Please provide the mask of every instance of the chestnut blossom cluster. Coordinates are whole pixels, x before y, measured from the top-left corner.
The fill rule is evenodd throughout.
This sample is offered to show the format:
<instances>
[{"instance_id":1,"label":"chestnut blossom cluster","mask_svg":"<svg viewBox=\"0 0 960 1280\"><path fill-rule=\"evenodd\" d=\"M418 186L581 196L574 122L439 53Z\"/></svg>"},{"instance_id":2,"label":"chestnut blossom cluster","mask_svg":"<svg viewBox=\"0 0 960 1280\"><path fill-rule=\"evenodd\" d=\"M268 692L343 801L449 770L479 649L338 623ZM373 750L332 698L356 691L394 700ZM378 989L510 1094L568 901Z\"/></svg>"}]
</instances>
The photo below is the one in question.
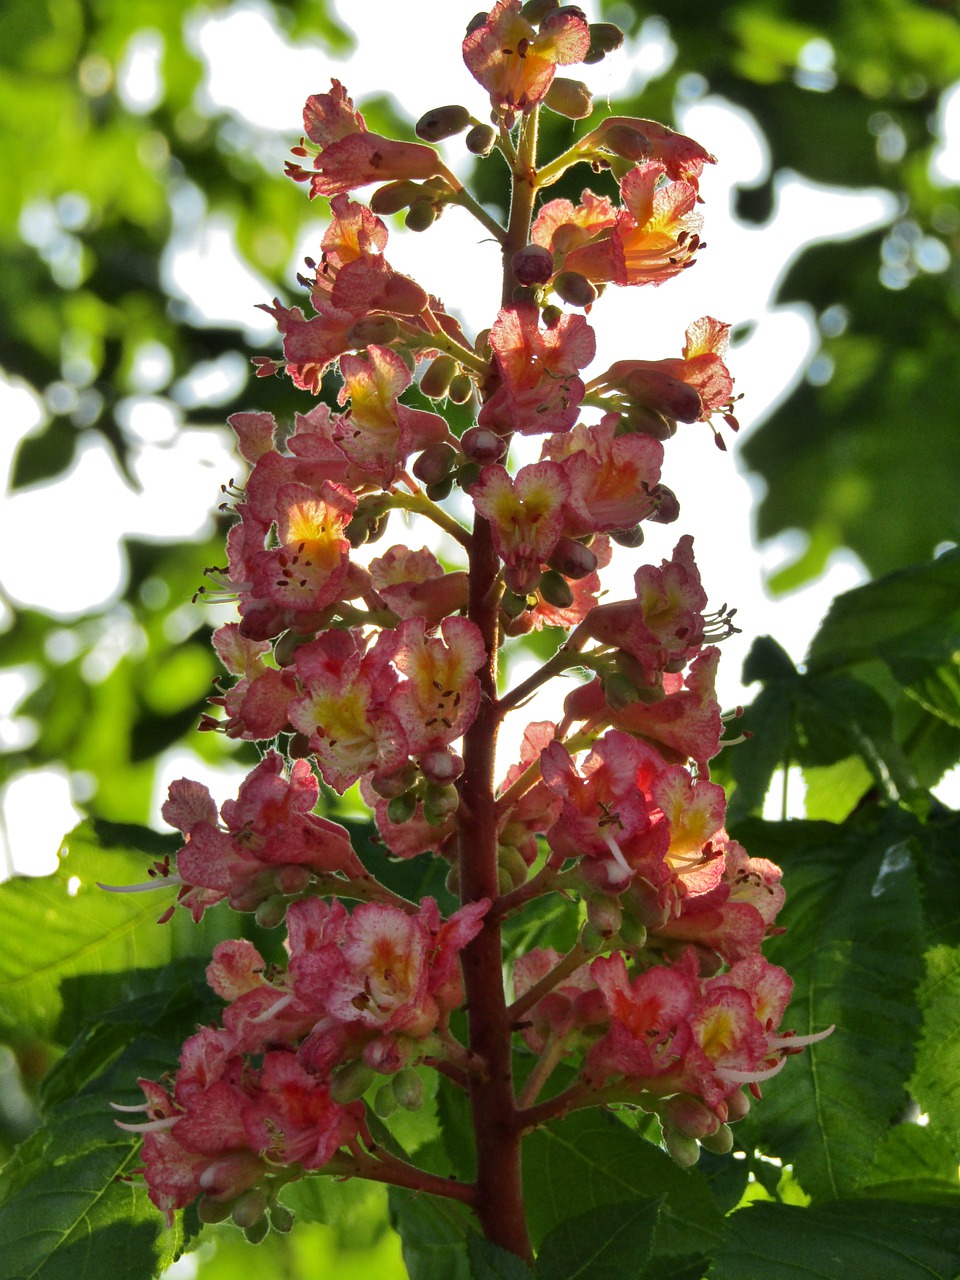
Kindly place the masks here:
<instances>
[{"instance_id":1,"label":"chestnut blossom cluster","mask_svg":"<svg viewBox=\"0 0 960 1280\"><path fill-rule=\"evenodd\" d=\"M645 522L675 522L680 504L660 476L677 426L720 419L736 430L726 324L708 316L694 320L670 357L620 359L599 373L591 311L606 286L659 286L694 264L702 248L699 179L714 158L693 140L650 120L609 117L537 170L528 122L543 107L578 119L591 114L587 86L556 75L557 68L599 60L620 34L550 0L502 0L467 31L463 60L490 97L492 125L452 105L424 115L416 144L373 134L339 82L309 99L290 175L329 202L329 224L302 280L310 308L272 303L283 356L257 358L258 376L286 375L306 397L292 424L252 410L230 418L249 476L232 491L234 521L214 594L237 601L238 619L219 628L212 642L226 672L200 727L259 745L263 758L220 812L205 786L185 779L173 784L163 815L184 837L174 863L155 864L151 884L170 884L195 920L220 903L287 930L285 966L267 965L250 941L220 942L207 976L225 1006L220 1023L191 1037L169 1082L144 1081L143 1168L152 1200L168 1215L198 1198L208 1219L227 1215L256 1234L284 1182L319 1169L469 1198L472 1190L415 1169L373 1143L367 1113L418 1104L424 1065L469 1092L488 1065L453 1029L465 996L461 961L506 918L551 894L579 921L573 949L533 948L516 957L505 996L514 1052L532 1063L510 1119L519 1133L580 1106L626 1104L656 1112L673 1158L691 1164L702 1144L723 1152L762 1083L813 1038L782 1029L792 981L760 953L785 899L778 867L745 851L725 830L725 794L708 773L725 731L714 689L720 642L735 629L726 607L710 612L688 535L660 565L641 565L624 600L600 595L613 544L639 546ZM503 244L508 287L488 330L469 336L438 299L388 264L388 216L405 211L407 226L422 231L452 203L468 209ZM615 178L616 192L531 203L526 226L497 227L429 144L462 132L474 156L496 149L540 193L579 163ZM519 756L490 794L497 894L464 891L474 856L476 745L540 687L571 672L552 719L527 725ZM389 857L443 859L461 905L445 918L433 898L410 903L376 880L341 825L317 813L321 782L341 796L356 785ZM496 649L508 638L546 627L562 629L556 654L534 675L507 692L496 690ZM409 547L394 512L413 513L456 549L458 565L425 543ZM540 440L539 458L519 465L510 454L513 437ZM444 414L448 403L471 406L471 425L458 435ZM574 1083L542 1100L545 1085L562 1062ZM483 554L493 556L493 579L478 588ZM407 404L414 383L433 409ZM368 204L351 194L375 184Z\"/></svg>"}]
</instances>

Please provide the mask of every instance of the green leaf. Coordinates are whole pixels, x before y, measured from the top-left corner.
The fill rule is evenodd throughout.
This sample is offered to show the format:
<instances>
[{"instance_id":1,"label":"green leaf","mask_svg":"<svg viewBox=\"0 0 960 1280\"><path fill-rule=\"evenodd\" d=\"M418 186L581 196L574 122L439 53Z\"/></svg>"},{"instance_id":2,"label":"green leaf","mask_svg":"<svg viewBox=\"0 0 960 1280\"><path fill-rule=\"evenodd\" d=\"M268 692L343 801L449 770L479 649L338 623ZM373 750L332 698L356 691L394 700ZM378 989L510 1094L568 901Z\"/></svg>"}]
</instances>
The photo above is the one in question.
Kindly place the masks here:
<instances>
[{"instance_id":1,"label":"green leaf","mask_svg":"<svg viewBox=\"0 0 960 1280\"><path fill-rule=\"evenodd\" d=\"M107 1274L114 1280L148 1280L173 1261L182 1242L178 1231L165 1229L161 1216L149 1201L144 1185L121 1180L138 1166L138 1145L126 1139L113 1141L74 1157L66 1156L43 1168L31 1182L0 1208L0 1280L100 1280Z\"/></svg>"},{"instance_id":2,"label":"green leaf","mask_svg":"<svg viewBox=\"0 0 960 1280\"><path fill-rule=\"evenodd\" d=\"M904 1123L897 1125L890 1131L880 1147L877 1159L860 1191L864 1195L921 1203L951 1203L960 1209L960 1179L956 1157L948 1139L929 1125Z\"/></svg>"},{"instance_id":3,"label":"green leaf","mask_svg":"<svg viewBox=\"0 0 960 1280\"><path fill-rule=\"evenodd\" d=\"M115 894L99 889L97 882L126 885L146 879L147 859L130 849L99 847L91 823L83 823L65 840L57 872L42 878L18 877L0 885L0 927L5 943L0 959L0 1033L16 1043L29 1038L54 1038L63 1008L60 982L81 975L111 975L135 968L165 966L180 956L209 952L209 932L181 919L159 927L156 919L172 899L173 889L141 894Z\"/></svg>"},{"instance_id":4,"label":"green leaf","mask_svg":"<svg viewBox=\"0 0 960 1280\"><path fill-rule=\"evenodd\" d=\"M770 1203L758 1203L733 1214L729 1220L727 1234L707 1275L710 1280L817 1280L955 1280L960 1263L960 1212L908 1203L847 1201L808 1209Z\"/></svg>"},{"instance_id":5,"label":"green leaf","mask_svg":"<svg viewBox=\"0 0 960 1280\"><path fill-rule=\"evenodd\" d=\"M537 1269L538 1280L608 1280L612 1275L621 1280L638 1280L648 1261L662 1201L660 1197L599 1206L560 1224L545 1237L539 1251Z\"/></svg>"},{"instance_id":6,"label":"green leaf","mask_svg":"<svg viewBox=\"0 0 960 1280\"><path fill-rule=\"evenodd\" d=\"M783 966L794 980L794 992L783 1025L804 1035L836 1026L832 1035L787 1061L783 1072L763 1086L764 1100L751 1114L748 1130L765 1150L793 1164L802 1187L814 1198L836 1198L850 1193L871 1166L878 1144L903 1104L903 1082L911 1068L917 1021L913 990L920 975L921 932L918 887L913 865L911 837L915 824L891 809L869 830L850 823L839 829L825 823L746 824L738 833L753 856L766 856L783 865L788 901L777 920L788 931L768 941L768 960Z\"/></svg>"},{"instance_id":7,"label":"green leaf","mask_svg":"<svg viewBox=\"0 0 960 1280\"><path fill-rule=\"evenodd\" d=\"M558 1224L585 1211L638 1198L664 1197L651 1251L659 1267L662 1255L690 1254L695 1247L713 1249L723 1230L723 1220L715 1205L704 1177L696 1169L680 1170L664 1152L606 1112L584 1110L534 1132L524 1143L524 1174L530 1231L536 1247Z\"/></svg>"},{"instance_id":8,"label":"green leaf","mask_svg":"<svg viewBox=\"0 0 960 1280\"><path fill-rule=\"evenodd\" d=\"M947 1135L952 1144L955 1155L960 1156L960 948L941 945L928 952L926 958L926 974L917 994L923 1015L923 1032L917 1052L915 1069L908 1088L923 1111L928 1112L933 1123Z\"/></svg>"},{"instance_id":9,"label":"green leaf","mask_svg":"<svg viewBox=\"0 0 960 1280\"><path fill-rule=\"evenodd\" d=\"M457 1202L444 1198L419 1195L391 1186L389 1196L391 1223L401 1238L403 1258L409 1272L410 1280L472 1280L467 1250L467 1238L475 1229L474 1220L468 1210Z\"/></svg>"},{"instance_id":10,"label":"green leaf","mask_svg":"<svg viewBox=\"0 0 960 1280\"><path fill-rule=\"evenodd\" d=\"M471 1233L468 1238L467 1248L472 1280L534 1280L533 1273L524 1261L514 1254L504 1249L476 1233Z\"/></svg>"}]
</instances>

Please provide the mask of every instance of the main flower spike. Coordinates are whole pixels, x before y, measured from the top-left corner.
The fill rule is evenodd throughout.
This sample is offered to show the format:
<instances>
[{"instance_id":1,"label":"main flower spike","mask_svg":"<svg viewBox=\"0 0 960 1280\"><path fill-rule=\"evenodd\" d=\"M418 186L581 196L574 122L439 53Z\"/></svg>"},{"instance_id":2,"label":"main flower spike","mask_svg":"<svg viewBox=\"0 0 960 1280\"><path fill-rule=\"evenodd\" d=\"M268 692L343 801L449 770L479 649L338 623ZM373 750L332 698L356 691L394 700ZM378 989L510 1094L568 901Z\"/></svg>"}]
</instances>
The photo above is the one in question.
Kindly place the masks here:
<instances>
[{"instance_id":1,"label":"main flower spike","mask_svg":"<svg viewBox=\"0 0 960 1280\"><path fill-rule=\"evenodd\" d=\"M579 1107L640 1107L656 1119L652 1136L682 1165L736 1143L731 1127L790 1057L829 1032L795 1035L789 1023L790 977L761 954L785 899L779 868L744 849L726 830L726 797L708 771L724 740L714 676L734 610L710 609L688 534L660 565L640 564L625 599L603 582L613 543L640 547L646 523L678 520L669 442L679 422L734 421L727 323L705 316L691 323L680 355L622 359L595 373L596 335L586 316L607 286L663 285L694 263L702 247L700 178L713 157L695 141L647 119L607 118L545 164L537 156L539 113L555 108L579 119L590 93L555 72L615 49L621 33L553 0L502 0L471 23L462 56L491 99L491 126L455 104L425 112L416 129L431 142L464 134L467 151L510 167L513 191L508 226L502 228L427 145L373 134L339 82L308 100L292 177L329 202L329 224L302 276L309 307L272 304L284 354L256 359L258 375L283 372L304 399L291 424L252 409L230 418L249 476L230 490L234 521L211 596L236 600L239 617L216 630L213 645L225 669L200 727L257 745L263 757L220 812L206 786L184 779L173 784L163 814L184 838L175 860L154 865L148 887L176 887L171 913L254 912L261 927L286 926L285 963L270 963L244 938L219 942L207 974L223 1014L187 1041L167 1083L143 1081L142 1123L144 1176L152 1200L168 1218L197 1199L204 1221L230 1216L256 1241L270 1220L289 1225L283 1186L305 1176L362 1177L463 1202L493 1242L530 1260L519 1156L526 1133ZM407 225L422 230L456 201L503 247L502 301L486 330L471 336L417 282L388 265L386 218L406 210ZM418 1108L426 1072L440 1073L475 1141L476 1178L467 1184L404 1161L381 1135L397 1108ZM564 635L552 657L510 688L497 666L506 640L547 626ZM526 725L517 759L496 764L496 737L534 695L552 683L552 717ZM543 200L544 192L579 163L613 174L617 193ZM335 813L366 805L371 840L317 812L323 786ZM432 895L409 901L387 884L431 883ZM515 456L514 438L540 436L539 455ZM398 522L413 517L422 528L412 540ZM394 880L399 859L423 869ZM368 205L350 194L377 183ZM366 553L391 528L384 551Z\"/></svg>"}]
</instances>

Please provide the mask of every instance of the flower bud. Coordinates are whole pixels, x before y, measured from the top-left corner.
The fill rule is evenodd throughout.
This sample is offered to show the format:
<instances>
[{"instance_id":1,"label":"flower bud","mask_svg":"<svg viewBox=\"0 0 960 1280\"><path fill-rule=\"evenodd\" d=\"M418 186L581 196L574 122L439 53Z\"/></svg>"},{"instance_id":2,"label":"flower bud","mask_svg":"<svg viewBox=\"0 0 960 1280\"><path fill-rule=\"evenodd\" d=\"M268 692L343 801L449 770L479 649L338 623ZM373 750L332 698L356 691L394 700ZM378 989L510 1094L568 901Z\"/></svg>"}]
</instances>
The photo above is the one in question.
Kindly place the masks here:
<instances>
[{"instance_id":1,"label":"flower bud","mask_svg":"<svg viewBox=\"0 0 960 1280\"><path fill-rule=\"evenodd\" d=\"M378 215L388 215L396 213L409 206L421 197L422 191L421 185L408 179L400 179L378 188L372 195L369 202L371 210Z\"/></svg>"},{"instance_id":2,"label":"flower bud","mask_svg":"<svg viewBox=\"0 0 960 1280\"><path fill-rule=\"evenodd\" d=\"M658 501L657 509L649 518L653 523L666 524L672 523L678 519L680 511L679 503L673 491L665 485L658 485L654 491Z\"/></svg>"},{"instance_id":3,"label":"flower bud","mask_svg":"<svg viewBox=\"0 0 960 1280\"><path fill-rule=\"evenodd\" d=\"M458 405L466 404L472 396L474 386L473 381L467 374L460 372L453 377L448 388L447 395L451 402Z\"/></svg>"},{"instance_id":4,"label":"flower bud","mask_svg":"<svg viewBox=\"0 0 960 1280\"><path fill-rule=\"evenodd\" d=\"M631 434L647 434L659 440L667 440L677 433L677 422L646 406L630 405L615 429L615 437Z\"/></svg>"},{"instance_id":5,"label":"flower bud","mask_svg":"<svg viewBox=\"0 0 960 1280\"><path fill-rule=\"evenodd\" d=\"M474 15L472 19L468 22L465 34L468 36L478 29L486 24L488 17L488 13L484 11L480 11Z\"/></svg>"},{"instance_id":6,"label":"flower bud","mask_svg":"<svg viewBox=\"0 0 960 1280\"><path fill-rule=\"evenodd\" d=\"M427 786L422 804L423 817L432 826L440 826L458 809L460 801L459 793L456 787L452 785L444 785L430 782Z\"/></svg>"},{"instance_id":7,"label":"flower bud","mask_svg":"<svg viewBox=\"0 0 960 1280\"><path fill-rule=\"evenodd\" d=\"M521 16L533 25L539 25L547 15L559 8L559 0L528 0L521 8Z\"/></svg>"},{"instance_id":8,"label":"flower bud","mask_svg":"<svg viewBox=\"0 0 960 1280\"><path fill-rule=\"evenodd\" d=\"M204 1223L213 1224L225 1221L231 1214L231 1203L215 1200L203 1195L197 1203L197 1211L200 1221Z\"/></svg>"},{"instance_id":9,"label":"flower bud","mask_svg":"<svg viewBox=\"0 0 960 1280\"><path fill-rule=\"evenodd\" d=\"M637 524L631 528L613 531L609 535L614 542L621 546L629 548L635 548L641 546L644 540L644 532L641 525Z\"/></svg>"},{"instance_id":10,"label":"flower bud","mask_svg":"<svg viewBox=\"0 0 960 1280\"><path fill-rule=\"evenodd\" d=\"M416 123L415 130L418 137L429 143L437 142L463 132L471 122L470 112L462 105L448 105L433 109L425 113Z\"/></svg>"},{"instance_id":11,"label":"flower bud","mask_svg":"<svg viewBox=\"0 0 960 1280\"><path fill-rule=\"evenodd\" d=\"M432 201L428 200L419 200L410 206L404 220L405 226L410 230L416 232L422 232L428 229L437 220L437 211Z\"/></svg>"},{"instance_id":12,"label":"flower bud","mask_svg":"<svg viewBox=\"0 0 960 1280\"><path fill-rule=\"evenodd\" d=\"M596 569L598 562L597 555L578 541L564 534L558 541L548 562L550 567L569 579L578 580L590 574Z\"/></svg>"},{"instance_id":13,"label":"flower bud","mask_svg":"<svg viewBox=\"0 0 960 1280\"><path fill-rule=\"evenodd\" d=\"M443 748L424 752L420 758L420 766L424 775L430 782L442 785L449 785L462 775L464 768L464 761L461 757L448 748Z\"/></svg>"},{"instance_id":14,"label":"flower bud","mask_svg":"<svg viewBox=\"0 0 960 1280\"><path fill-rule=\"evenodd\" d=\"M590 897L587 903L587 920L601 938L609 939L619 931L622 918L621 908L616 898L598 894Z\"/></svg>"},{"instance_id":15,"label":"flower bud","mask_svg":"<svg viewBox=\"0 0 960 1280\"><path fill-rule=\"evenodd\" d=\"M749 1097L742 1089L726 1097L727 1113L727 1120L732 1123L745 1117L750 1112L751 1102Z\"/></svg>"},{"instance_id":16,"label":"flower bud","mask_svg":"<svg viewBox=\"0 0 960 1280\"><path fill-rule=\"evenodd\" d=\"M389 821L396 825L402 825L412 819L416 809L417 797L411 790L388 800L387 815Z\"/></svg>"},{"instance_id":17,"label":"flower bud","mask_svg":"<svg viewBox=\"0 0 960 1280\"><path fill-rule=\"evenodd\" d=\"M261 927L267 929L277 928L284 921L287 907L287 903L283 895L273 895L259 904L255 913L256 923Z\"/></svg>"},{"instance_id":18,"label":"flower bud","mask_svg":"<svg viewBox=\"0 0 960 1280\"><path fill-rule=\"evenodd\" d=\"M454 446L447 442L441 441L428 446L413 463L412 472L415 477L425 484L429 485L445 480L450 474L459 459L459 455Z\"/></svg>"},{"instance_id":19,"label":"flower bud","mask_svg":"<svg viewBox=\"0 0 960 1280\"><path fill-rule=\"evenodd\" d=\"M453 896L459 898L461 886L459 865L455 862L449 869L445 878L445 887Z\"/></svg>"},{"instance_id":20,"label":"flower bud","mask_svg":"<svg viewBox=\"0 0 960 1280\"><path fill-rule=\"evenodd\" d=\"M620 157L635 162L646 159L650 153L650 141L642 131L629 125L620 123L611 126L602 133L602 146Z\"/></svg>"},{"instance_id":21,"label":"flower bud","mask_svg":"<svg viewBox=\"0 0 960 1280\"><path fill-rule=\"evenodd\" d=\"M574 601L573 592L569 584L562 575L555 570L549 569L540 577L538 589L545 602L561 609L568 608Z\"/></svg>"},{"instance_id":22,"label":"flower bud","mask_svg":"<svg viewBox=\"0 0 960 1280\"><path fill-rule=\"evenodd\" d=\"M414 787L418 779L418 770L412 762L408 761L394 772L389 774L374 774L370 780L370 785L377 795L389 800L401 795Z\"/></svg>"},{"instance_id":23,"label":"flower bud","mask_svg":"<svg viewBox=\"0 0 960 1280\"><path fill-rule=\"evenodd\" d=\"M388 1081L377 1090L373 1100L373 1109L377 1116L383 1119L387 1119L396 1111L399 1104L395 1095L392 1081Z\"/></svg>"},{"instance_id":24,"label":"flower bud","mask_svg":"<svg viewBox=\"0 0 960 1280\"><path fill-rule=\"evenodd\" d=\"M716 1132L701 1139L701 1145L707 1150L718 1155L724 1155L729 1153L733 1146L733 1136L732 1132L727 1124L720 1124Z\"/></svg>"},{"instance_id":25,"label":"flower bud","mask_svg":"<svg viewBox=\"0 0 960 1280\"><path fill-rule=\"evenodd\" d=\"M611 709L617 712L621 711L639 700L639 693L633 682L626 676L619 672L614 672L602 678L603 690L606 701Z\"/></svg>"},{"instance_id":26,"label":"flower bud","mask_svg":"<svg viewBox=\"0 0 960 1280\"><path fill-rule=\"evenodd\" d=\"M487 427L473 426L465 431L460 442L464 454L470 461L482 466L494 464L500 461L506 451L506 441Z\"/></svg>"},{"instance_id":27,"label":"flower bud","mask_svg":"<svg viewBox=\"0 0 960 1280\"><path fill-rule=\"evenodd\" d=\"M231 1212L232 1221L239 1227L244 1228L252 1226L262 1220L267 1207L267 1200L265 1194L257 1187L244 1193L234 1202Z\"/></svg>"},{"instance_id":28,"label":"flower bud","mask_svg":"<svg viewBox=\"0 0 960 1280\"><path fill-rule=\"evenodd\" d=\"M417 1110L422 1106L424 1099L424 1087L422 1078L414 1068L406 1067L397 1072L394 1076L392 1082L394 1096L399 1106L406 1110L413 1111Z\"/></svg>"},{"instance_id":29,"label":"flower bud","mask_svg":"<svg viewBox=\"0 0 960 1280\"><path fill-rule=\"evenodd\" d=\"M689 1093L678 1093L669 1098L664 1104L661 1114L671 1128L686 1136L702 1140L708 1135L715 1133L719 1127L719 1120L715 1112L708 1107L702 1100Z\"/></svg>"},{"instance_id":30,"label":"flower bud","mask_svg":"<svg viewBox=\"0 0 960 1280\"><path fill-rule=\"evenodd\" d=\"M501 610L509 620L518 618L527 610L528 606L526 596L508 590L503 593L501 600Z\"/></svg>"},{"instance_id":31,"label":"flower bud","mask_svg":"<svg viewBox=\"0 0 960 1280\"><path fill-rule=\"evenodd\" d=\"M348 345L357 348L366 347L372 344L387 345L399 336L399 325L393 316L369 316L355 323L350 329L347 336Z\"/></svg>"},{"instance_id":32,"label":"flower bud","mask_svg":"<svg viewBox=\"0 0 960 1280\"><path fill-rule=\"evenodd\" d=\"M377 1073L360 1060L355 1060L338 1069L331 1079L329 1089L331 1099L340 1105L344 1105L361 1097L373 1083Z\"/></svg>"},{"instance_id":33,"label":"flower bud","mask_svg":"<svg viewBox=\"0 0 960 1280\"><path fill-rule=\"evenodd\" d=\"M619 932L619 938L621 946L633 950L639 950L645 946L647 938L647 930L645 926L629 915L623 915Z\"/></svg>"},{"instance_id":34,"label":"flower bud","mask_svg":"<svg viewBox=\"0 0 960 1280\"><path fill-rule=\"evenodd\" d=\"M592 96L587 86L583 82L563 77L555 77L544 99L545 105L555 112L569 119L583 119L588 117L593 109Z\"/></svg>"},{"instance_id":35,"label":"flower bud","mask_svg":"<svg viewBox=\"0 0 960 1280\"><path fill-rule=\"evenodd\" d=\"M500 872L504 873L509 881L510 889L516 888L525 883L528 877L529 868L526 861L520 852L514 845L502 844L498 848L498 864Z\"/></svg>"},{"instance_id":36,"label":"flower bud","mask_svg":"<svg viewBox=\"0 0 960 1280\"><path fill-rule=\"evenodd\" d=\"M263 1242L269 1233L269 1221L263 1216L260 1220L244 1229L244 1235L248 1244L255 1245Z\"/></svg>"},{"instance_id":37,"label":"flower bud","mask_svg":"<svg viewBox=\"0 0 960 1280\"><path fill-rule=\"evenodd\" d=\"M595 302L598 296L598 291L590 281L579 273L570 271L563 271L558 274L553 282L553 290L562 300L573 306L580 307L585 307Z\"/></svg>"},{"instance_id":38,"label":"flower bud","mask_svg":"<svg viewBox=\"0 0 960 1280\"><path fill-rule=\"evenodd\" d=\"M546 328L551 329L555 327L563 317L563 313L562 309L554 304L549 304L541 310L541 318Z\"/></svg>"},{"instance_id":39,"label":"flower bud","mask_svg":"<svg viewBox=\"0 0 960 1280\"><path fill-rule=\"evenodd\" d=\"M457 470L456 477L456 482L461 489L468 491L479 480L480 468L476 463L471 461L466 463Z\"/></svg>"},{"instance_id":40,"label":"flower bud","mask_svg":"<svg viewBox=\"0 0 960 1280\"><path fill-rule=\"evenodd\" d=\"M431 483L426 486L426 494L432 501L437 502L441 501L448 497L453 487L454 482L456 478L456 474L452 473L442 480Z\"/></svg>"},{"instance_id":41,"label":"flower bud","mask_svg":"<svg viewBox=\"0 0 960 1280\"><path fill-rule=\"evenodd\" d=\"M295 1223L295 1215L287 1206L275 1203L269 1211L270 1226L276 1231L285 1234L291 1231Z\"/></svg>"},{"instance_id":42,"label":"flower bud","mask_svg":"<svg viewBox=\"0 0 960 1280\"><path fill-rule=\"evenodd\" d=\"M468 151L479 156L486 156L490 154L497 140L497 133L490 125L479 124L472 127L466 135L465 144Z\"/></svg>"},{"instance_id":43,"label":"flower bud","mask_svg":"<svg viewBox=\"0 0 960 1280\"><path fill-rule=\"evenodd\" d=\"M589 23L590 47L583 60L587 64L594 64L600 62L606 54L620 48L623 43L624 37L623 31L615 25L610 23Z\"/></svg>"},{"instance_id":44,"label":"flower bud","mask_svg":"<svg viewBox=\"0 0 960 1280\"><path fill-rule=\"evenodd\" d=\"M545 284L554 273L553 254L542 245L528 244L513 255L511 262L513 272L519 284L523 286L531 286Z\"/></svg>"},{"instance_id":45,"label":"flower bud","mask_svg":"<svg viewBox=\"0 0 960 1280\"><path fill-rule=\"evenodd\" d=\"M698 1142L694 1139L678 1133L674 1130L665 1130L664 1137L665 1145L668 1153L677 1165L683 1168L689 1168L696 1164L700 1157L700 1148Z\"/></svg>"},{"instance_id":46,"label":"flower bud","mask_svg":"<svg viewBox=\"0 0 960 1280\"><path fill-rule=\"evenodd\" d=\"M423 374L420 381L420 390L427 397L433 399L441 399L446 396L451 382L458 370L457 362L450 355L442 354L431 362Z\"/></svg>"}]
</instances>

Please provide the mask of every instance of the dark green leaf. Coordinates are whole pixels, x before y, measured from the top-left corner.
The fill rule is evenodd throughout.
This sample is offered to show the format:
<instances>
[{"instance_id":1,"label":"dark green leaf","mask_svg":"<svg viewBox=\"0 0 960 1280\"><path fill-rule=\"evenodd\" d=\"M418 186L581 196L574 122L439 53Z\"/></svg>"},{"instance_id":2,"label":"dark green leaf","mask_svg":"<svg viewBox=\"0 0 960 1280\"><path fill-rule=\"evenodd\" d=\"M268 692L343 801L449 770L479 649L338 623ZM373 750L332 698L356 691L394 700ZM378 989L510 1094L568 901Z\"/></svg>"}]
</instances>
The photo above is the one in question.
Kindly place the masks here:
<instances>
[{"instance_id":1,"label":"dark green leaf","mask_svg":"<svg viewBox=\"0 0 960 1280\"><path fill-rule=\"evenodd\" d=\"M524 1176L530 1229L535 1245L562 1222L589 1209L638 1198L665 1197L654 1238L653 1257L691 1253L691 1242L705 1250L713 1249L722 1231L723 1221L713 1201L705 1179L696 1169L681 1170L659 1149L606 1112L584 1110L531 1134L524 1144Z\"/></svg>"},{"instance_id":2,"label":"dark green leaf","mask_svg":"<svg viewBox=\"0 0 960 1280\"><path fill-rule=\"evenodd\" d=\"M783 1025L805 1035L835 1025L834 1034L788 1061L782 1072L764 1086L764 1099L750 1116L765 1150L793 1163L800 1183L813 1198L835 1198L851 1192L872 1164L878 1144L903 1102L903 1082L911 1067L918 1018L914 1001L922 947L918 891L910 837L913 825L893 811L884 811L874 828L863 830L851 823L837 829L826 823L747 824L740 833L752 855L769 857L784 866L787 902L777 921L788 930L767 943L767 958L785 968L794 980L794 993Z\"/></svg>"},{"instance_id":3,"label":"dark green leaf","mask_svg":"<svg viewBox=\"0 0 960 1280\"><path fill-rule=\"evenodd\" d=\"M401 1237L403 1258L412 1280L472 1280L467 1251L467 1240L470 1233L476 1230L472 1215L458 1202L431 1196L420 1196L392 1186L389 1192L391 1224Z\"/></svg>"},{"instance_id":4,"label":"dark green leaf","mask_svg":"<svg viewBox=\"0 0 960 1280\"><path fill-rule=\"evenodd\" d=\"M921 1205L849 1201L805 1209L760 1202L731 1216L726 1236L708 1273L710 1280L830 1280L955 1280L960 1263L960 1211Z\"/></svg>"},{"instance_id":5,"label":"dark green leaf","mask_svg":"<svg viewBox=\"0 0 960 1280\"><path fill-rule=\"evenodd\" d=\"M936 1125L950 1138L955 1156L960 1157L960 947L952 948L944 945L933 948L926 956L926 974L919 988L919 1002L923 1015L923 1032L917 1052L915 1071L909 1085L911 1094Z\"/></svg>"},{"instance_id":6,"label":"dark green leaf","mask_svg":"<svg viewBox=\"0 0 960 1280\"><path fill-rule=\"evenodd\" d=\"M602 1205L559 1224L544 1239L538 1255L537 1268L538 1280L608 1280L612 1275L624 1280L637 1280L646 1268L663 1198L647 1198L616 1204Z\"/></svg>"},{"instance_id":7,"label":"dark green leaf","mask_svg":"<svg viewBox=\"0 0 960 1280\"><path fill-rule=\"evenodd\" d=\"M897 1200L938 1204L952 1204L960 1209L960 1181L956 1156L950 1141L930 1125L903 1123L895 1126L882 1143L876 1161L860 1190L861 1194Z\"/></svg>"}]
</instances>

